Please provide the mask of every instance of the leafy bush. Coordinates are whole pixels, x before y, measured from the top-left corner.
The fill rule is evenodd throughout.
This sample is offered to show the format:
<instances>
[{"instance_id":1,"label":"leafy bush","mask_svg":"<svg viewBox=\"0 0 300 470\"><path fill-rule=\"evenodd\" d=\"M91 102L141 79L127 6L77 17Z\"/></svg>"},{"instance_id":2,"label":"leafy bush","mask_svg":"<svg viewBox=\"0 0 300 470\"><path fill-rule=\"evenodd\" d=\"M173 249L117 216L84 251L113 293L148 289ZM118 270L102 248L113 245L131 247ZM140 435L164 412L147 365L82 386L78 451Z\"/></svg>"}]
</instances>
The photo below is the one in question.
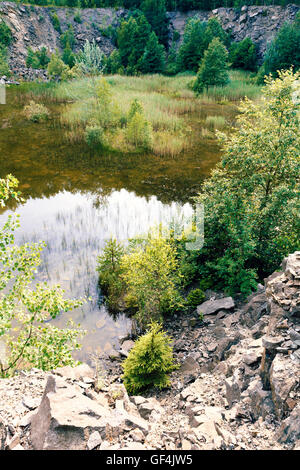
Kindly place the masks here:
<instances>
[{"instance_id":1,"label":"leafy bush","mask_svg":"<svg viewBox=\"0 0 300 470\"><path fill-rule=\"evenodd\" d=\"M277 75L279 70L289 69L292 65L296 72L300 67L300 21L296 21L292 24L286 23L279 31L275 38L270 45L266 52L264 60L264 73L268 75L271 73L275 76Z\"/></svg>"},{"instance_id":2,"label":"leafy bush","mask_svg":"<svg viewBox=\"0 0 300 470\"><path fill-rule=\"evenodd\" d=\"M123 364L124 373L123 378L124 384L128 392L136 394L138 392L152 386L162 389L170 385L169 373L178 367L174 363L172 346L170 346L171 340L162 329L161 325L157 323L151 323L148 332L138 339Z\"/></svg>"},{"instance_id":3,"label":"leafy bush","mask_svg":"<svg viewBox=\"0 0 300 470\"><path fill-rule=\"evenodd\" d=\"M76 62L81 69L84 74L89 75L98 75L102 73L105 65L104 60L104 54L96 43L94 39L91 43L87 40L86 41L83 50L80 51L76 57Z\"/></svg>"},{"instance_id":4,"label":"leafy bush","mask_svg":"<svg viewBox=\"0 0 300 470\"><path fill-rule=\"evenodd\" d=\"M127 122L126 137L128 141L132 144L136 146L141 146L146 148L150 147L152 140L152 128L150 122L145 119L143 107L141 103L136 100L133 100L128 114Z\"/></svg>"},{"instance_id":5,"label":"leafy bush","mask_svg":"<svg viewBox=\"0 0 300 470\"><path fill-rule=\"evenodd\" d=\"M179 310L183 305L183 300L179 292L180 278L180 272L177 271L178 263L176 249L172 243L165 239L161 235L152 237L150 235L144 242L136 243L129 253L126 253L121 259L122 276L126 284L127 306L134 307L137 311L136 316L140 324L145 326L152 320L161 320L162 316L170 312Z\"/></svg>"},{"instance_id":6,"label":"leafy bush","mask_svg":"<svg viewBox=\"0 0 300 470\"><path fill-rule=\"evenodd\" d=\"M56 13L55 12L52 16L51 14L51 20L54 28L57 32L61 33L61 28L60 21Z\"/></svg>"},{"instance_id":7,"label":"leafy bush","mask_svg":"<svg viewBox=\"0 0 300 470\"><path fill-rule=\"evenodd\" d=\"M58 51L56 51L56 52L52 54L50 60L48 64L47 71L50 78L50 79L54 79L58 80L61 79L62 75L66 73L66 72L69 68L62 60Z\"/></svg>"},{"instance_id":8,"label":"leafy bush","mask_svg":"<svg viewBox=\"0 0 300 470\"><path fill-rule=\"evenodd\" d=\"M90 147L103 147L106 143L106 141L103 128L96 123L98 122L93 122L88 125L85 130L85 139L87 143Z\"/></svg>"},{"instance_id":9,"label":"leafy bush","mask_svg":"<svg viewBox=\"0 0 300 470\"><path fill-rule=\"evenodd\" d=\"M33 288L31 283L41 262L40 253L43 247L43 243L28 244L17 246L14 241L14 233L19 225L18 217L9 216L6 223L0 230L0 331L1 343L5 345L5 355L0 356L0 377L6 377L12 374L17 368L26 367L35 367L48 370L66 365L72 366L76 364L72 357L72 351L79 348L78 339L84 332L77 329L72 325L68 328L61 329L54 326L49 320L57 317L62 312L66 312L82 305L82 301L67 300L63 298L63 292L58 286L50 287L45 283L36 283ZM16 190L18 181L10 175L5 179L0 179L0 203L3 207L10 196L20 203L19 194Z\"/></svg>"},{"instance_id":10,"label":"leafy bush","mask_svg":"<svg viewBox=\"0 0 300 470\"><path fill-rule=\"evenodd\" d=\"M78 12L77 10L74 16L74 21L78 23L79 24L83 23L82 22L82 19L80 13L79 9Z\"/></svg>"},{"instance_id":11,"label":"leafy bush","mask_svg":"<svg viewBox=\"0 0 300 470\"><path fill-rule=\"evenodd\" d=\"M200 289L194 289L190 291L186 299L186 301L187 305L193 308L195 308L199 305L205 300L205 296L204 292Z\"/></svg>"},{"instance_id":12,"label":"leafy bush","mask_svg":"<svg viewBox=\"0 0 300 470\"><path fill-rule=\"evenodd\" d=\"M105 69L106 73L111 74L117 74L121 75L124 74L124 68L123 68L121 59L119 51L115 49L110 55L107 60Z\"/></svg>"},{"instance_id":13,"label":"leafy bush","mask_svg":"<svg viewBox=\"0 0 300 470\"><path fill-rule=\"evenodd\" d=\"M13 37L11 31L9 27L5 22L5 21L0 19L0 46L8 46L11 44Z\"/></svg>"},{"instance_id":14,"label":"leafy bush","mask_svg":"<svg viewBox=\"0 0 300 470\"><path fill-rule=\"evenodd\" d=\"M29 47L26 62L26 66L29 67L36 69L45 69L50 61L50 59L48 55L48 51L46 47L42 47L40 50L34 51L33 50L33 49Z\"/></svg>"},{"instance_id":15,"label":"leafy bush","mask_svg":"<svg viewBox=\"0 0 300 470\"><path fill-rule=\"evenodd\" d=\"M255 71L257 66L257 48L250 38L246 38L240 42L232 43L230 50L229 57L229 61L233 68L238 68L246 70Z\"/></svg>"},{"instance_id":16,"label":"leafy bush","mask_svg":"<svg viewBox=\"0 0 300 470\"><path fill-rule=\"evenodd\" d=\"M34 101L30 101L29 105L25 105L23 112L27 119L32 121L35 122L39 122L47 120L49 116L49 112L47 108L42 104L35 103Z\"/></svg>"},{"instance_id":17,"label":"leafy bush","mask_svg":"<svg viewBox=\"0 0 300 470\"><path fill-rule=\"evenodd\" d=\"M67 47L63 50L62 59L65 64L71 68L75 65L76 61L75 59L75 55L69 45L67 45Z\"/></svg>"},{"instance_id":18,"label":"leafy bush","mask_svg":"<svg viewBox=\"0 0 300 470\"><path fill-rule=\"evenodd\" d=\"M106 299L107 304L112 311L118 311L121 307L122 296L123 296L125 287L122 278L121 259L125 252L124 247L115 240L111 239L105 245L102 255L99 256L97 260L97 270L99 273L99 284Z\"/></svg>"},{"instance_id":19,"label":"leafy bush","mask_svg":"<svg viewBox=\"0 0 300 470\"><path fill-rule=\"evenodd\" d=\"M73 27L70 24L68 28L62 35L61 33L60 39L63 49L67 48L68 47L72 50L75 45L76 40L75 39Z\"/></svg>"},{"instance_id":20,"label":"leafy bush","mask_svg":"<svg viewBox=\"0 0 300 470\"><path fill-rule=\"evenodd\" d=\"M223 149L223 158L208 180L204 182L198 202L205 205L205 241L198 260L200 276L214 278L216 286L232 293L241 292L247 296L256 286L257 278L264 278L278 268L283 257L299 248L299 190L300 154L299 101L294 98L300 93L299 74L291 71L279 72L278 79L268 78L263 93L265 98L257 103L246 100L241 104L237 129L228 136L219 134Z\"/></svg>"},{"instance_id":21,"label":"leafy bush","mask_svg":"<svg viewBox=\"0 0 300 470\"><path fill-rule=\"evenodd\" d=\"M203 58L206 50L213 39L217 39L224 45L228 46L229 42L229 37L223 29L218 19L213 17L208 20L208 22L201 21L197 16L189 20L185 28L183 40L178 52L178 66L181 71L192 70L196 72L199 68L199 64Z\"/></svg>"},{"instance_id":22,"label":"leafy bush","mask_svg":"<svg viewBox=\"0 0 300 470\"><path fill-rule=\"evenodd\" d=\"M0 75L3 76L3 75L8 76L10 75L10 71L8 63L8 59L7 48L5 47L1 47L0 45Z\"/></svg>"}]
</instances>

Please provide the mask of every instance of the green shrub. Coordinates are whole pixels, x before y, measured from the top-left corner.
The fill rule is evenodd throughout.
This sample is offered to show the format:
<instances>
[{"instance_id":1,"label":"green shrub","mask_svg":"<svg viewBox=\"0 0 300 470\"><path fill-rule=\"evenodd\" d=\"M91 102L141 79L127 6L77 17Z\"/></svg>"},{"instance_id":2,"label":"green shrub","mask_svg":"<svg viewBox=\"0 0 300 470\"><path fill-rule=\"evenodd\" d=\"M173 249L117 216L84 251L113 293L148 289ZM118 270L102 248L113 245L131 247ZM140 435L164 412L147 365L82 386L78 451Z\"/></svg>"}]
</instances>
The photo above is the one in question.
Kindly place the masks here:
<instances>
[{"instance_id":1,"label":"green shrub","mask_svg":"<svg viewBox=\"0 0 300 470\"><path fill-rule=\"evenodd\" d=\"M98 124L96 122L92 123L91 123L86 127L85 132L85 139L87 143L90 147L101 147L105 146L106 141L103 128Z\"/></svg>"},{"instance_id":2,"label":"green shrub","mask_svg":"<svg viewBox=\"0 0 300 470\"><path fill-rule=\"evenodd\" d=\"M250 38L246 38L240 42L232 43L230 50L229 57L229 61L233 68L238 68L246 70L255 71L257 67L257 48Z\"/></svg>"},{"instance_id":3,"label":"green shrub","mask_svg":"<svg viewBox=\"0 0 300 470\"><path fill-rule=\"evenodd\" d=\"M125 252L124 247L114 239L110 239L105 246L102 255L99 256L97 260L97 270L99 274L99 285L105 297L106 302L109 308L113 311L117 311L121 309L121 303L124 292L125 286L121 276L123 272L121 268L121 259Z\"/></svg>"},{"instance_id":4,"label":"green shrub","mask_svg":"<svg viewBox=\"0 0 300 470\"><path fill-rule=\"evenodd\" d=\"M128 307L134 307L137 311L136 316L140 324L144 326L153 320L160 321L163 315L174 311L178 311L183 305L183 300L179 292L180 278L180 272L178 272L178 263L176 249L173 244L160 235L152 238L150 234L146 240L135 244L129 253L125 254L121 259L122 276L126 285L126 299Z\"/></svg>"},{"instance_id":5,"label":"green shrub","mask_svg":"<svg viewBox=\"0 0 300 470\"><path fill-rule=\"evenodd\" d=\"M27 119L32 121L35 122L39 122L47 120L49 116L49 112L47 108L42 104L35 103L34 101L30 101L29 105L25 105L23 112Z\"/></svg>"},{"instance_id":6,"label":"green shrub","mask_svg":"<svg viewBox=\"0 0 300 470\"><path fill-rule=\"evenodd\" d=\"M51 20L54 28L57 32L61 34L61 28L60 21L56 13L55 12L52 16L51 14Z\"/></svg>"},{"instance_id":7,"label":"green shrub","mask_svg":"<svg viewBox=\"0 0 300 470\"><path fill-rule=\"evenodd\" d=\"M172 347L170 346L171 340L162 329L161 325L157 323L152 323L149 328L148 332L138 339L123 364L124 373L123 378L124 384L128 392L135 394L140 391L153 386L160 389L170 386L170 380L168 374L173 370L177 368L174 361Z\"/></svg>"},{"instance_id":8,"label":"green shrub","mask_svg":"<svg viewBox=\"0 0 300 470\"><path fill-rule=\"evenodd\" d=\"M128 115L127 122L126 137L128 142L136 146L141 146L145 148L149 148L152 142L152 127L149 121L145 119L143 107L141 103L137 100L132 100L130 108Z\"/></svg>"},{"instance_id":9,"label":"green shrub","mask_svg":"<svg viewBox=\"0 0 300 470\"><path fill-rule=\"evenodd\" d=\"M82 19L80 13L80 11L77 11L74 16L74 21L78 23L79 24L83 23L82 22Z\"/></svg>"},{"instance_id":10,"label":"green shrub","mask_svg":"<svg viewBox=\"0 0 300 470\"><path fill-rule=\"evenodd\" d=\"M86 39L83 50L80 51L76 57L76 62L82 70L83 73L87 75L98 75L102 73L104 68L105 62L104 58L105 58L104 54L96 43L94 39L91 43Z\"/></svg>"},{"instance_id":11,"label":"green shrub","mask_svg":"<svg viewBox=\"0 0 300 470\"><path fill-rule=\"evenodd\" d=\"M8 59L7 48L5 47L1 47L0 45L0 75L3 76L3 75L8 76L10 75L10 71L8 63Z\"/></svg>"},{"instance_id":12,"label":"green shrub","mask_svg":"<svg viewBox=\"0 0 300 470\"><path fill-rule=\"evenodd\" d=\"M263 279L279 267L283 257L299 248L299 157L300 153L299 104L294 98L300 91L299 72L294 74L290 71L279 72L278 79L267 78L263 92L264 98L256 103L246 99L240 106L236 129L228 135L219 134L223 155L222 160L213 171L211 177L204 182L197 202L205 206L205 243L199 255L199 277L207 277L214 279L215 286L231 293L240 292L246 296L257 287L257 279Z\"/></svg>"},{"instance_id":13,"label":"green shrub","mask_svg":"<svg viewBox=\"0 0 300 470\"><path fill-rule=\"evenodd\" d=\"M48 51L46 47L42 47L40 50L34 51L33 50L33 49L29 47L28 49L28 53L26 61L26 66L29 67L36 69L45 69L50 61L50 59L48 55Z\"/></svg>"},{"instance_id":14,"label":"green shrub","mask_svg":"<svg viewBox=\"0 0 300 470\"><path fill-rule=\"evenodd\" d=\"M276 36L267 49L264 60L264 70L267 75L271 73L275 76L278 75L278 71L288 69L292 66L296 72L300 67L300 21L296 20L293 24L285 23L279 31Z\"/></svg>"},{"instance_id":15,"label":"green shrub","mask_svg":"<svg viewBox=\"0 0 300 470\"><path fill-rule=\"evenodd\" d=\"M49 370L68 365L73 366L77 364L72 357L73 350L81 348L77 341L84 332L71 326L64 328L55 327L50 319L54 319L63 312L67 312L82 305L82 300L74 301L64 299L62 290L57 286L50 286L45 283L31 283L41 263L40 253L45 245L41 242L37 243L15 244L14 239L15 230L19 227L19 218L13 214L9 216L0 229L0 235L1 243L0 247L1 259L0 268L1 272L0 293L0 333L1 345L5 347L5 354L1 354L0 367L0 377L9 377L17 370L34 367L45 370ZM18 183L16 179L10 175L5 179L0 179L0 204L3 208L7 200L11 198L19 203L23 201L16 190Z\"/></svg>"},{"instance_id":16,"label":"green shrub","mask_svg":"<svg viewBox=\"0 0 300 470\"><path fill-rule=\"evenodd\" d=\"M73 27L70 24L68 28L62 35L61 33L60 39L63 49L67 48L68 47L72 50L75 45L76 41L75 39Z\"/></svg>"},{"instance_id":17,"label":"green shrub","mask_svg":"<svg viewBox=\"0 0 300 470\"><path fill-rule=\"evenodd\" d=\"M63 62L71 68L75 65L76 62L74 53L72 51L69 45L67 45L65 49L63 51L62 58Z\"/></svg>"},{"instance_id":18,"label":"green shrub","mask_svg":"<svg viewBox=\"0 0 300 470\"><path fill-rule=\"evenodd\" d=\"M200 289L197 288L190 291L186 299L186 301L187 305L193 308L195 308L199 305L205 300L205 296L204 292Z\"/></svg>"},{"instance_id":19,"label":"green shrub","mask_svg":"<svg viewBox=\"0 0 300 470\"><path fill-rule=\"evenodd\" d=\"M107 60L105 70L106 73L111 74L116 74L123 75L124 73L124 69L122 65L121 59L119 51L115 49L110 55Z\"/></svg>"},{"instance_id":20,"label":"green shrub","mask_svg":"<svg viewBox=\"0 0 300 470\"><path fill-rule=\"evenodd\" d=\"M180 38L180 33L176 30L174 30L173 36L173 40L176 41L178 41Z\"/></svg>"},{"instance_id":21,"label":"green shrub","mask_svg":"<svg viewBox=\"0 0 300 470\"><path fill-rule=\"evenodd\" d=\"M9 27L5 22L5 21L0 19L0 45L5 46L5 47L10 45L12 41L13 37L11 31Z\"/></svg>"},{"instance_id":22,"label":"green shrub","mask_svg":"<svg viewBox=\"0 0 300 470\"><path fill-rule=\"evenodd\" d=\"M62 60L58 51L56 51L56 52L52 54L50 60L48 64L47 71L50 78L51 79L61 79L62 76L66 71L69 67Z\"/></svg>"}]
</instances>

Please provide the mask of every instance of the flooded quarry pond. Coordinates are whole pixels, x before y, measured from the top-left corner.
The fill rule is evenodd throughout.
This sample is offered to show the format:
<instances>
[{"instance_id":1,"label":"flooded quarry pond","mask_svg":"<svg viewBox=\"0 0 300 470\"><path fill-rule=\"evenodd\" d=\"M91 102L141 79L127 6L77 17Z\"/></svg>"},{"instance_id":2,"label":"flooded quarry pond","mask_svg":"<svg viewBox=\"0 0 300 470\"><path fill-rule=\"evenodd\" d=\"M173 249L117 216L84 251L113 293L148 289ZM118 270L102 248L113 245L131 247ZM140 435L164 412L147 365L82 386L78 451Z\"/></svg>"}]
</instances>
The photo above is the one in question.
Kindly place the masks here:
<instances>
[{"instance_id":1,"label":"flooded quarry pond","mask_svg":"<svg viewBox=\"0 0 300 470\"><path fill-rule=\"evenodd\" d=\"M0 105L0 178L12 173L18 180L24 201L16 207L8 205L0 216L1 225L13 211L20 215L20 227L16 233L16 243L44 241L46 245L42 253L42 262L36 279L54 284L59 283L64 289L68 297L88 296L89 300L84 306L55 320L56 325L64 326L70 317L88 331L82 342L83 346L77 357L86 361L91 353L108 353L118 346L118 337L130 331L131 320L124 315L111 316L104 305L97 284L98 276L96 270L97 258L107 240L112 237L125 241L130 237L145 233L151 227L159 223L166 224L179 215L189 217L192 213L192 198L199 190L202 182L219 159L219 151L215 138L203 138L199 118L200 114L223 114L226 119L233 116L233 107L228 105L202 105L198 113L191 117L193 144L190 149L172 157L147 154L125 154L114 152L92 152L84 145L67 143L64 139L64 131L51 120L46 123L34 123L26 120L22 114L22 105L15 100L15 88L7 89L7 105ZM59 105L54 104L53 113L57 112Z\"/></svg>"}]
</instances>

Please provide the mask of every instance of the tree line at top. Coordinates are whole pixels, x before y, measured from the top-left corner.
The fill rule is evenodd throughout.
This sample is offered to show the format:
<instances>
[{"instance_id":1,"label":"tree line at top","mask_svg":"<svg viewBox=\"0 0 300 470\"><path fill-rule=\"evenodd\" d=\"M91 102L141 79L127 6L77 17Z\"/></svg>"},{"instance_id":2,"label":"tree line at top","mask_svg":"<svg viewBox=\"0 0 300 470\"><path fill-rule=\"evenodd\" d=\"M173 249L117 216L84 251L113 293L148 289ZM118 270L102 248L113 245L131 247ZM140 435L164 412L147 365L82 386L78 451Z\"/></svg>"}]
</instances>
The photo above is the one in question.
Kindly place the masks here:
<instances>
[{"instance_id":1,"label":"tree line at top","mask_svg":"<svg viewBox=\"0 0 300 470\"><path fill-rule=\"evenodd\" d=\"M239 8L245 5L249 6L253 5L262 6L276 5L285 6L292 3L293 4L300 5L300 0L219 0L157 0L158 4L163 3L167 11L210 10L221 7L230 8L230 7ZM140 9L145 0L29 0L25 3L42 6L53 5L67 7L90 8L122 7L128 9ZM17 3L21 3L18 0Z\"/></svg>"}]
</instances>

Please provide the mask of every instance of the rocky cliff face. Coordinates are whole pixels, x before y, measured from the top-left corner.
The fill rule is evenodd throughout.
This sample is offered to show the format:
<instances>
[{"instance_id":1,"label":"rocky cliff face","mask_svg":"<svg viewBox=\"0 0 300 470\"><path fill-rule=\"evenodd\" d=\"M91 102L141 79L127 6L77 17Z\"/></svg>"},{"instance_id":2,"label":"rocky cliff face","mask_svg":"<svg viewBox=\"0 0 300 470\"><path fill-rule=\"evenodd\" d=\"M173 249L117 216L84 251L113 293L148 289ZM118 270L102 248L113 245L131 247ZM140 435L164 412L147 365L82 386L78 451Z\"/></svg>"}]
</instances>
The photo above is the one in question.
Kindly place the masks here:
<instances>
[{"instance_id":1,"label":"rocky cliff face","mask_svg":"<svg viewBox=\"0 0 300 470\"><path fill-rule=\"evenodd\" d=\"M266 280L266 287L261 286L244 305L230 298L212 296L197 309L204 313L204 322L200 322L194 314L177 316L164 326L173 335L175 356L182 367L171 375L172 387L165 391L151 390L143 396L129 396L120 380L120 362L132 346L130 341L124 341L118 355L103 368L103 374L98 374L85 363L75 368L64 367L48 373L37 370L23 371L10 379L0 379L0 449L53 449L104 450L131 449L201 450L228 449L300 449L300 252L295 252L284 261L281 272L276 272Z\"/></svg>"},{"instance_id":2,"label":"rocky cliff face","mask_svg":"<svg viewBox=\"0 0 300 470\"><path fill-rule=\"evenodd\" d=\"M35 49L45 46L51 51L61 48L60 39L60 33L54 29L51 16L54 12L58 15L62 31L66 31L68 23L72 25L75 33L77 50L82 47L86 39L95 40L107 55L113 50L114 46L107 32L108 27L116 28L120 23L121 19L126 17L126 11L122 9L117 10L111 9L80 9L81 23L74 21L75 10L70 8L63 8L41 7L17 4L10 2L0 2L0 14L11 28L14 40L10 48L10 63L13 70L18 72L24 68L27 54L28 47ZM178 31L182 39L185 26L188 19L196 15L205 21L212 15L218 16L225 30L230 31L234 40L239 41L249 36L258 46L260 56L261 58L267 46L284 22L292 22L300 8L294 4L286 7L275 6L263 7L244 7L240 10L229 8L219 8L211 12L193 11L184 13L178 12L172 12L168 13L170 21L170 42L175 31Z\"/></svg>"}]
</instances>

